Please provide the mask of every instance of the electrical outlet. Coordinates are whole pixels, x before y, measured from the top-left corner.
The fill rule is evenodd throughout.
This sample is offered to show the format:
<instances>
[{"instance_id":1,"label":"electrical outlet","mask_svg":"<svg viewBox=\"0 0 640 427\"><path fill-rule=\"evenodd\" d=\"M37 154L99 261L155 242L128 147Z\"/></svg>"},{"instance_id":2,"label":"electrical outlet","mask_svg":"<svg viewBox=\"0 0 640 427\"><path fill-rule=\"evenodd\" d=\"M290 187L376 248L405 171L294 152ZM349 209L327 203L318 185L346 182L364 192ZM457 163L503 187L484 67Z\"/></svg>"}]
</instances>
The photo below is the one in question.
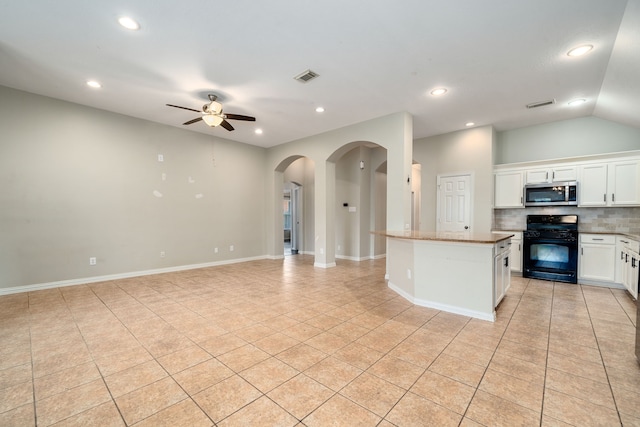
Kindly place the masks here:
<instances>
[{"instance_id":1,"label":"electrical outlet","mask_svg":"<svg viewBox=\"0 0 640 427\"><path fill-rule=\"evenodd\" d=\"M214 253L218 253L218 249L216 246L214 249Z\"/></svg>"},{"instance_id":2,"label":"electrical outlet","mask_svg":"<svg viewBox=\"0 0 640 427\"><path fill-rule=\"evenodd\" d=\"M91 265L92 266L97 264L97 261L96 257L90 257L89 260L89 265Z\"/></svg>"},{"instance_id":3,"label":"electrical outlet","mask_svg":"<svg viewBox=\"0 0 640 427\"><path fill-rule=\"evenodd\" d=\"M234 250L234 245L230 245L229 249L232 253Z\"/></svg>"},{"instance_id":4,"label":"electrical outlet","mask_svg":"<svg viewBox=\"0 0 640 427\"><path fill-rule=\"evenodd\" d=\"M412 278L412 273L411 269L407 269L407 278L410 279Z\"/></svg>"},{"instance_id":5,"label":"electrical outlet","mask_svg":"<svg viewBox=\"0 0 640 427\"><path fill-rule=\"evenodd\" d=\"M163 258L164 258L166 254L165 255L165 251L161 251L160 253L160 257Z\"/></svg>"},{"instance_id":6,"label":"electrical outlet","mask_svg":"<svg viewBox=\"0 0 640 427\"><path fill-rule=\"evenodd\" d=\"M158 162L162 162L164 161L164 157L163 154L158 154Z\"/></svg>"}]
</instances>

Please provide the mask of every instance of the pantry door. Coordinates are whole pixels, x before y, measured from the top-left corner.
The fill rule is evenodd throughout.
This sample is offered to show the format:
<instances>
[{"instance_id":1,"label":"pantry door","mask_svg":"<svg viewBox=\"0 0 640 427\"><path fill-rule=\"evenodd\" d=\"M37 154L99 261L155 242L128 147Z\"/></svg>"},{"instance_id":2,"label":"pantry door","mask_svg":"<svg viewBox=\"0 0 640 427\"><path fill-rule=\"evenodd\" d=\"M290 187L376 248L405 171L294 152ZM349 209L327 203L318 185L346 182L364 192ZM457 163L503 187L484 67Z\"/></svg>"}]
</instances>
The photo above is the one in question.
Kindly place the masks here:
<instances>
[{"instance_id":1,"label":"pantry door","mask_svg":"<svg viewBox=\"0 0 640 427\"><path fill-rule=\"evenodd\" d=\"M471 203L472 197L472 177L469 173L459 175L438 175L437 180L437 191L438 195L437 202L437 231L444 232L458 232L471 231L472 215Z\"/></svg>"}]
</instances>

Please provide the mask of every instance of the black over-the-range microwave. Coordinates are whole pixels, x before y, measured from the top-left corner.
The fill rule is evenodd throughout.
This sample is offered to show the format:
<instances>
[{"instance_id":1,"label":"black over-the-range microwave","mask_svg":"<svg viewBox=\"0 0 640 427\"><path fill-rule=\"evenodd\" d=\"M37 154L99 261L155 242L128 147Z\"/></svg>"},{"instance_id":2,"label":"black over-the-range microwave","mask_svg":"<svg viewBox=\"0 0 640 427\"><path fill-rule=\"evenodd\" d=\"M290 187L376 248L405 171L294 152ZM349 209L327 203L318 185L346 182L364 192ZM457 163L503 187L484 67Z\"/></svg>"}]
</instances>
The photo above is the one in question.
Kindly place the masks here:
<instances>
[{"instance_id":1,"label":"black over-the-range microwave","mask_svg":"<svg viewBox=\"0 0 640 427\"><path fill-rule=\"evenodd\" d=\"M525 206L565 206L578 205L577 192L578 183L574 180L569 182L559 182L535 184L527 184L524 188L524 194Z\"/></svg>"}]
</instances>

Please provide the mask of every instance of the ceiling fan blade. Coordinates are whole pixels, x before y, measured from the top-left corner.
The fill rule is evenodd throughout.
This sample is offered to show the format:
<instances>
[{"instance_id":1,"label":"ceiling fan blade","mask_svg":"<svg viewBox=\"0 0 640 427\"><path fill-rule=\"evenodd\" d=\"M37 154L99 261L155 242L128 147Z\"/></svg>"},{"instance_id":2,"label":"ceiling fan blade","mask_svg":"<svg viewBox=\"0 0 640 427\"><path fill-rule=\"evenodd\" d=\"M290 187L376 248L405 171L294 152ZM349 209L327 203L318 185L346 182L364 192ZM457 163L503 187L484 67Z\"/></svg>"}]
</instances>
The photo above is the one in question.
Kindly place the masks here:
<instances>
[{"instance_id":1,"label":"ceiling fan blade","mask_svg":"<svg viewBox=\"0 0 640 427\"><path fill-rule=\"evenodd\" d=\"M240 115L236 114L225 113L226 119L240 120L247 121L256 121L255 117L248 116L244 115Z\"/></svg>"},{"instance_id":2,"label":"ceiling fan blade","mask_svg":"<svg viewBox=\"0 0 640 427\"><path fill-rule=\"evenodd\" d=\"M203 111L185 107L169 104L165 104L168 106L183 109L195 112L201 113Z\"/></svg>"},{"instance_id":3,"label":"ceiling fan blade","mask_svg":"<svg viewBox=\"0 0 640 427\"><path fill-rule=\"evenodd\" d=\"M220 125L225 128L225 129L229 131L233 131L234 129L234 128L230 123L225 120L223 120Z\"/></svg>"},{"instance_id":4,"label":"ceiling fan blade","mask_svg":"<svg viewBox=\"0 0 640 427\"><path fill-rule=\"evenodd\" d=\"M185 125L189 125L197 122L202 120L202 117L199 117L188 121L182 124Z\"/></svg>"}]
</instances>

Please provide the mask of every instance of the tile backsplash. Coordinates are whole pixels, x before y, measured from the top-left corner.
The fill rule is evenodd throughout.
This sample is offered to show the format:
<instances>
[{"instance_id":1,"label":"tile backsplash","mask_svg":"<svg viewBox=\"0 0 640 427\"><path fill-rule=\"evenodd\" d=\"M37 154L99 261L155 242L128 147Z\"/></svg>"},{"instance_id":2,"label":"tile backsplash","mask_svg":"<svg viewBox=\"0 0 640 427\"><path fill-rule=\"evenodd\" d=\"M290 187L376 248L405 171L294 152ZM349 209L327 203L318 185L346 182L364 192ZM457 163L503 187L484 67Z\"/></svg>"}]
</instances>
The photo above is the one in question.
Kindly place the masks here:
<instances>
[{"instance_id":1,"label":"tile backsplash","mask_svg":"<svg viewBox=\"0 0 640 427\"><path fill-rule=\"evenodd\" d=\"M620 207L598 208L563 207L534 207L519 209L494 209L494 230L526 230L526 216L532 214L556 215L571 214L578 214L579 232L607 232L640 235L640 207L634 207L624 208Z\"/></svg>"}]
</instances>

